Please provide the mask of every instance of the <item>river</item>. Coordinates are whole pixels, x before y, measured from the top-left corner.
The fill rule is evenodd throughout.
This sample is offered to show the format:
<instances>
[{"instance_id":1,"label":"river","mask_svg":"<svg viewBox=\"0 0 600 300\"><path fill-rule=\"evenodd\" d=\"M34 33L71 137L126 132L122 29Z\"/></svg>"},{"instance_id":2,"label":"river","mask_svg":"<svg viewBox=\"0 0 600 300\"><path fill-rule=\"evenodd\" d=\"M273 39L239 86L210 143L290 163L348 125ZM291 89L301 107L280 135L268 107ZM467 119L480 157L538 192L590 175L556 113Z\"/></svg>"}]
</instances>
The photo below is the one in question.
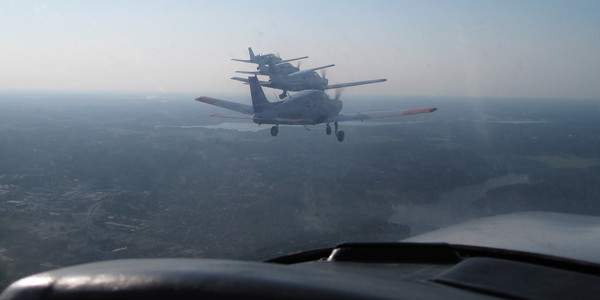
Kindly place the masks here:
<instances>
[{"instance_id":1,"label":"river","mask_svg":"<svg viewBox=\"0 0 600 300\"><path fill-rule=\"evenodd\" d=\"M412 235L414 235L484 216L480 212L473 207L473 203L480 198L484 197L489 190L503 186L518 184L529 183L529 178L527 174L510 174L492 178L483 183L458 187L450 191L442 192L439 201L431 203L419 204L398 204L393 206L394 212L393 216L390 218L390 222L410 226Z\"/></svg>"}]
</instances>

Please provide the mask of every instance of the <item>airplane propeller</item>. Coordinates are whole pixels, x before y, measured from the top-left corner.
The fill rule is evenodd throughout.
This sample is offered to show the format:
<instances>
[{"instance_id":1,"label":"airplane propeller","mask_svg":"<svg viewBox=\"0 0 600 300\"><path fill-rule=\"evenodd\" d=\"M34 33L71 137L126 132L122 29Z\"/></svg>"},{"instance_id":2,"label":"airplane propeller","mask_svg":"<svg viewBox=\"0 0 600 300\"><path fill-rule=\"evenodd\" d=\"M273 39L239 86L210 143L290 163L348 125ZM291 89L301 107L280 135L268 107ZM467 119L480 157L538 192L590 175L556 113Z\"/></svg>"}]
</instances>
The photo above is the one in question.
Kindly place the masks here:
<instances>
[{"instance_id":1,"label":"airplane propeller","mask_svg":"<svg viewBox=\"0 0 600 300\"><path fill-rule=\"evenodd\" d=\"M339 88L335 90L335 98L336 100L340 100L341 95L343 94L344 88Z\"/></svg>"},{"instance_id":2,"label":"airplane propeller","mask_svg":"<svg viewBox=\"0 0 600 300\"><path fill-rule=\"evenodd\" d=\"M321 70L321 74L322 78L326 79L324 78L326 78L327 70L326 68Z\"/></svg>"}]
</instances>

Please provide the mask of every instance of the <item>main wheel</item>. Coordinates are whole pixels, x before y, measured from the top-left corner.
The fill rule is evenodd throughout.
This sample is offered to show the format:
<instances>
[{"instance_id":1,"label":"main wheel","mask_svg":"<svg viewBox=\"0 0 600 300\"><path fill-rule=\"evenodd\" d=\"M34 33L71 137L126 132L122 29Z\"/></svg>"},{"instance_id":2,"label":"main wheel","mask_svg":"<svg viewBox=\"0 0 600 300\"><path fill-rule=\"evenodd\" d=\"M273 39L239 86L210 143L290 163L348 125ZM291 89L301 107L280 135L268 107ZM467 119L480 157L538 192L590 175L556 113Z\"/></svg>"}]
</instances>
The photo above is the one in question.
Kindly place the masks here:
<instances>
[{"instance_id":1,"label":"main wheel","mask_svg":"<svg viewBox=\"0 0 600 300\"><path fill-rule=\"evenodd\" d=\"M331 128L327 123L326 128L326 133L327 135L331 135L332 130Z\"/></svg>"},{"instance_id":2,"label":"main wheel","mask_svg":"<svg viewBox=\"0 0 600 300\"><path fill-rule=\"evenodd\" d=\"M273 136L277 136L278 132L278 128L277 126L273 126L271 129L271 135Z\"/></svg>"},{"instance_id":3,"label":"main wheel","mask_svg":"<svg viewBox=\"0 0 600 300\"><path fill-rule=\"evenodd\" d=\"M340 131L342 130L338 131L336 135L339 142L345 141L344 140L345 136L344 131Z\"/></svg>"}]
</instances>

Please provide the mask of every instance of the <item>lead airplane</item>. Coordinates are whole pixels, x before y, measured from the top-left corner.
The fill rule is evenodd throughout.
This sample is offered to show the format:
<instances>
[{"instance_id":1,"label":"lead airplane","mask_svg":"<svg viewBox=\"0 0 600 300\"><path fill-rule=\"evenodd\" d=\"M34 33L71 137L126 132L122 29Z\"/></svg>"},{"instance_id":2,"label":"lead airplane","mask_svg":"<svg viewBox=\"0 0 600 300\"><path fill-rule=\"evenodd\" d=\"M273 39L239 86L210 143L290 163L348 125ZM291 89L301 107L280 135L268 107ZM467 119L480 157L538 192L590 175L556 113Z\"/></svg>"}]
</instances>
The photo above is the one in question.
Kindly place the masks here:
<instances>
[{"instance_id":1,"label":"lead airplane","mask_svg":"<svg viewBox=\"0 0 600 300\"><path fill-rule=\"evenodd\" d=\"M438 108L425 108L405 110L384 111L359 113L351 115L340 115L342 104L338 94L332 100L323 90L305 90L289 96L278 102L272 102L268 101L256 76L248 78L251 94L252 106L235 102L207 97L200 97L194 100L239 112L249 116L232 116L221 114L214 114L210 116L221 117L251 119L258 124L273 124L270 135L277 136L279 124L290 125L314 125L322 123L326 123L326 134L330 135L332 131L330 123L334 124L335 135L340 143L344 140L345 134L338 126L338 122L370 119L375 118L399 116L434 112Z\"/></svg>"}]
</instances>

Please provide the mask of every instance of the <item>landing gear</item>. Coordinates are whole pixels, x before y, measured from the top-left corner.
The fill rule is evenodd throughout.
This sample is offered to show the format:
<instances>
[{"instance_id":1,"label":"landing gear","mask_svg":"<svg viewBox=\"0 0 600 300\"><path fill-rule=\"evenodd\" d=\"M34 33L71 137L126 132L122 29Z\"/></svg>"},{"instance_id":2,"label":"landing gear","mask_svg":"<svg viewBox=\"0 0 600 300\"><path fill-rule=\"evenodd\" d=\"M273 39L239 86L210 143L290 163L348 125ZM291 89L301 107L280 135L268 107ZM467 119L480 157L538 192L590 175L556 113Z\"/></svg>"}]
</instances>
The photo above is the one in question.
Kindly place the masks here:
<instances>
[{"instance_id":1,"label":"landing gear","mask_svg":"<svg viewBox=\"0 0 600 300\"><path fill-rule=\"evenodd\" d=\"M340 130L338 132L338 122L334 122L335 134L339 142L341 142L343 141L345 137L345 133L344 132ZM327 123L327 134L330 134L331 129Z\"/></svg>"},{"instance_id":2,"label":"landing gear","mask_svg":"<svg viewBox=\"0 0 600 300\"><path fill-rule=\"evenodd\" d=\"M332 131L330 126L327 122L326 127L326 133L327 135L331 135L331 133Z\"/></svg>"},{"instance_id":3,"label":"landing gear","mask_svg":"<svg viewBox=\"0 0 600 300\"><path fill-rule=\"evenodd\" d=\"M345 136L344 131L340 131L336 133L336 136L339 142L342 142L343 141Z\"/></svg>"},{"instance_id":4,"label":"landing gear","mask_svg":"<svg viewBox=\"0 0 600 300\"><path fill-rule=\"evenodd\" d=\"M271 131L271 135L273 136L277 136L278 132L278 125L274 125L276 126L272 126Z\"/></svg>"}]
</instances>

